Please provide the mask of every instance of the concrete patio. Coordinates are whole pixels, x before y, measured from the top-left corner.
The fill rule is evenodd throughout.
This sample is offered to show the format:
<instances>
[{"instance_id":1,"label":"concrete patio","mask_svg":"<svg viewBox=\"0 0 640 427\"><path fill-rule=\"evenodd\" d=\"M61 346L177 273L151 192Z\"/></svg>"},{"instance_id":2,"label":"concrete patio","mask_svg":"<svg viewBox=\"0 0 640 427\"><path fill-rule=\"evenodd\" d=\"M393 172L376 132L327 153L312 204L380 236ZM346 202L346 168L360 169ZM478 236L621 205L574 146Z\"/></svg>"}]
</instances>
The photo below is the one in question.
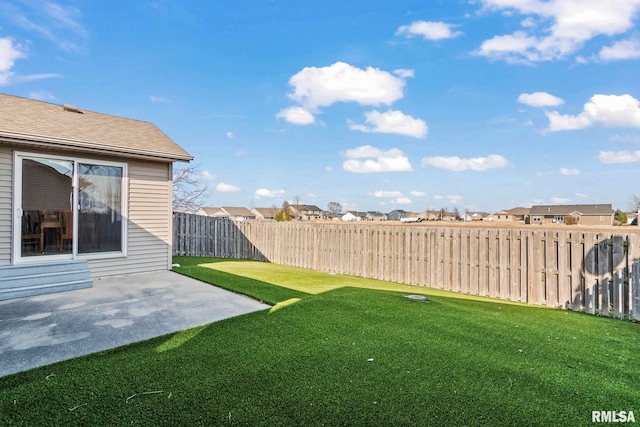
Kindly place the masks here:
<instances>
[{"instance_id":1,"label":"concrete patio","mask_svg":"<svg viewBox=\"0 0 640 427\"><path fill-rule=\"evenodd\" d=\"M118 276L95 280L92 288L31 297L0 301L0 377L56 362L108 349L251 312L269 308L269 306L247 297L236 294L169 271Z\"/></svg>"}]
</instances>

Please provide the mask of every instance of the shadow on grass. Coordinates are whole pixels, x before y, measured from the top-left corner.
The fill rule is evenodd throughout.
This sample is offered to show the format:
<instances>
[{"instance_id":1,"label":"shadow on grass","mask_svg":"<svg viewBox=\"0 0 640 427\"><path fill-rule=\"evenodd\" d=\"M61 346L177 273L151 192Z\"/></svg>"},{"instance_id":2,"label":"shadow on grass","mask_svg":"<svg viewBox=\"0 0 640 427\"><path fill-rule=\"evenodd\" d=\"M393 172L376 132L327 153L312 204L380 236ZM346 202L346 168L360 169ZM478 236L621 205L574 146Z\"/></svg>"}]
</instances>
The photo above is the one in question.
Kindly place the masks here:
<instances>
[{"instance_id":1,"label":"shadow on grass","mask_svg":"<svg viewBox=\"0 0 640 427\"><path fill-rule=\"evenodd\" d=\"M181 265L175 271L235 292L259 299L272 305L288 299L320 294L328 291L347 287L396 292L406 294L417 294L432 297L452 298L524 306L530 306L525 303L499 299L431 287L405 284L370 278L330 273L309 269L265 262L236 259L197 257L174 257L174 262ZM276 294L269 286L279 288Z\"/></svg>"},{"instance_id":2,"label":"shadow on grass","mask_svg":"<svg viewBox=\"0 0 640 427\"><path fill-rule=\"evenodd\" d=\"M180 267L174 267L173 271L239 294L245 295L271 305L294 298L304 298L310 294L303 292L283 287L269 283L201 266L200 264L207 264L221 262L247 262L244 260L233 260L210 258L174 257L174 262L180 264Z\"/></svg>"}]
</instances>

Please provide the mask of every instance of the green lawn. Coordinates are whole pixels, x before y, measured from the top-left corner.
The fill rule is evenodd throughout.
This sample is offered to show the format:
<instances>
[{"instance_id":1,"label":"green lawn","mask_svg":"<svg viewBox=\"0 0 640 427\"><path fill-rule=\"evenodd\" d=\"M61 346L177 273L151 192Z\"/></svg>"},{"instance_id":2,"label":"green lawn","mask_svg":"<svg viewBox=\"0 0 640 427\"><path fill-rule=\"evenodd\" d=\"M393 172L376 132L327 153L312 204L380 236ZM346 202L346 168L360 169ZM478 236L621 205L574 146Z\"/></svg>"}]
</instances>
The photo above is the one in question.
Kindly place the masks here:
<instances>
[{"instance_id":1,"label":"green lawn","mask_svg":"<svg viewBox=\"0 0 640 427\"><path fill-rule=\"evenodd\" d=\"M426 289L430 301L418 302L404 298L405 293L418 293L416 288L254 262L180 258L180 271L272 303L288 301L279 308L245 315L160 338L6 377L0 379L0 426L77 425L203 425L285 426L536 425L591 425L591 410L633 411L640 418L639 324L562 311L468 298Z\"/></svg>"}]
</instances>

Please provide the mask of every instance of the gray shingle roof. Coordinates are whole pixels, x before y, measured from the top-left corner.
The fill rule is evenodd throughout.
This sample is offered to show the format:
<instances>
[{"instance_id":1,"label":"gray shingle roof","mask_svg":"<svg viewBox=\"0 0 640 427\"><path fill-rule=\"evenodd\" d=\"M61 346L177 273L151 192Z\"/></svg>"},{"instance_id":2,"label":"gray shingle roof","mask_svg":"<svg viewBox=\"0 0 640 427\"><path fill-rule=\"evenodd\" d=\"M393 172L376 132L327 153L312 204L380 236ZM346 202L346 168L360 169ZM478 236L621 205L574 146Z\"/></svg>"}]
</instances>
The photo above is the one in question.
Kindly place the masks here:
<instances>
[{"instance_id":1,"label":"gray shingle roof","mask_svg":"<svg viewBox=\"0 0 640 427\"><path fill-rule=\"evenodd\" d=\"M228 207L224 206L221 208L231 216L236 217L255 218L255 214L248 209L244 207Z\"/></svg>"},{"instance_id":2,"label":"gray shingle roof","mask_svg":"<svg viewBox=\"0 0 640 427\"><path fill-rule=\"evenodd\" d=\"M614 211L611 204L585 204L581 205L533 205L530 210L530 215L534 216L565 215L569 215L576 212L585 215L613 215Z\"/></svg>"},{"instance_id":3,"label":"gray shingle roof","mask_svg":"<svg viewBox=\"0 0 640 427\"><path fill-rule=\"evenodd\" d=\"M0 94L0 143L14 143L45 148L69 149L74 151L97 152L114 155L150 158L166 161L190 161L192 157L152 123L80 109L66 105L58 105L4 94Z\"/></svg>"}]
</instances>

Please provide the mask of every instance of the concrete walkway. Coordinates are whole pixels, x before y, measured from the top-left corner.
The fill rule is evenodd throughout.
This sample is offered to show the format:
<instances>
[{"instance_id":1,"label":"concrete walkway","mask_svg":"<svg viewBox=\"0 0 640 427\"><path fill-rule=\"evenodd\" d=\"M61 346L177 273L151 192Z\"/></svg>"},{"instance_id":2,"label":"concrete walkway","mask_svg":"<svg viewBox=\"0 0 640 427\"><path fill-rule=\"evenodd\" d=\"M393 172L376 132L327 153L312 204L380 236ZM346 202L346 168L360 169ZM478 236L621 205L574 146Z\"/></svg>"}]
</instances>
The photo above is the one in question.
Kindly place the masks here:
<instances>
[{"instance_id":1,"label":"concrete walkway","mask_svg":"<svg viewBox=\"0 0 640 427\"><path fill-rule=\"evenodd\" d=\"M269 306L244 296L238 295L172 272L162 272L126 275L94 280L94 288L10 300L0 301L0 377L17 372L139 341L251 312L269 308Z\"/></svg>"}]
</instances>

